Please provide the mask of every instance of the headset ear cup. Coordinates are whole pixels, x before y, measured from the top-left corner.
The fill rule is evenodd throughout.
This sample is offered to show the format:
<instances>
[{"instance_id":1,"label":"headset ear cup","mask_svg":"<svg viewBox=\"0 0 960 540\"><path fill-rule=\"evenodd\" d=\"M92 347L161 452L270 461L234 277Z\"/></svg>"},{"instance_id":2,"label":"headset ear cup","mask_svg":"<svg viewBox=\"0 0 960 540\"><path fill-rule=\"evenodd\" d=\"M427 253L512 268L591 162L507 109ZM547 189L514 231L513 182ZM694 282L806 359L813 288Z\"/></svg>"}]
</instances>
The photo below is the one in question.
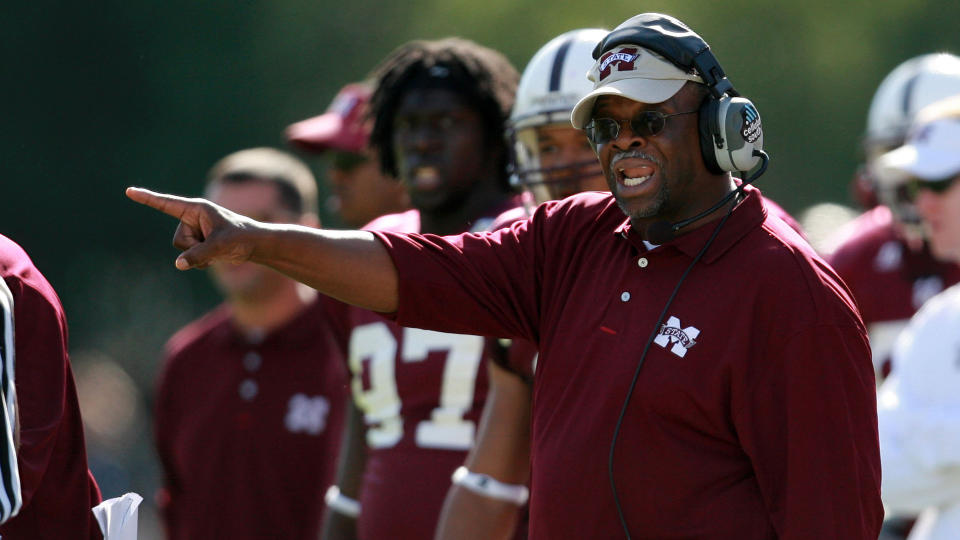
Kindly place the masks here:
<instances>
[{"instance_id":1,"label":"headset ear cup","mask_svg":"<svg viewBox=\"0 0 960 540\"><path fill-rule=\"evenodd\" d=\"M725 172L718 163L717 154L720 151L716 145L714 134L719 133L718 116L719 102L714 96L710 95L704 99L699 110L699 118L698 123L699 129L701 153L707 170L715 174L721 174Z\"/></svg>"},{"instance_id":2,"label":"headset ear cup","mask_svg":"<svg viewBox=\"0 0 960 540\"><path fill-rule=\"evenodd\" d=\"M762 124L759 113L751 101L742 97L728 98L719 111L723 122L723 134L725 138L725 147L718 154L718 164L723 168L730 171L750 171L760 163L760 158L755 152L763 148L763 135Z\"/></svg>"}]
</instances>

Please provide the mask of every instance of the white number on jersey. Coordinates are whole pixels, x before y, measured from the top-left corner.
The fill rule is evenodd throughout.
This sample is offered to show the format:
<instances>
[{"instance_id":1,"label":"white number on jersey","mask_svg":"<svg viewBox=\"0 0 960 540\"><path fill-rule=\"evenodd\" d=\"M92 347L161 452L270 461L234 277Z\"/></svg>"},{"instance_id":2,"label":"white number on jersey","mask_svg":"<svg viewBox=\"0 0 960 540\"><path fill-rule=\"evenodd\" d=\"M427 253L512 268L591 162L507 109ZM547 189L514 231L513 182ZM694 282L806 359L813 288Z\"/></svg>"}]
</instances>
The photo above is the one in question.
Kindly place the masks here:
<instances>
[{"instance_id":1,"label":"white number on jersey","mask_svg":"<svg viewBox=\"0 0 960 540\"><path fill-rule=\"evenodd\" d=\"M423 361L434 351L447 353L439 396L439 406L432 411L430 419L422 421L416 426L415 441L419 447L458 450L466 450L472 447L476 423L463 419L473 402L476 379L484 348L484 337L452 334L403 327L401 362L408 363ZM403 424L400 416L401 404L398 393L395 374L398 343L386 323L378 322L357 327L351 335L349 363L352 374L352 391L358 406L364 412L367 425L367 444L372 448L386 448L397 444L403 435ZM364 391L362 379L364 360L369 360L369 389Z\"/></svg>"}]
</instances>

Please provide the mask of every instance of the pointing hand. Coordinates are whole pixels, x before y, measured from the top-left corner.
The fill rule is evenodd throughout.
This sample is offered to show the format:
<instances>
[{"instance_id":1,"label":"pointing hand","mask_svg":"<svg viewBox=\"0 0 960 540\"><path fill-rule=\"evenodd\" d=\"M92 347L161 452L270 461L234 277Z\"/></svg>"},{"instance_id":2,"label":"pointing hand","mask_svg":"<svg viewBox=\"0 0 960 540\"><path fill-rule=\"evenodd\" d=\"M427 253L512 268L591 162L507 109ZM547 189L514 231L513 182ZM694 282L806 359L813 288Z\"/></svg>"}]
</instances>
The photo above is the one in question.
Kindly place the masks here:
<instances>
[{"instance_id":1,"label":"pointing hand","mask_svg":"<svg viewBox=\"0 0 960 540\"><path fill-rule=\"evenodd\" d=\"M253 245L246 233L256 227L257 222L216 205L206 200L197 198L188 198L153 192L142 188L128 187L125 193L130 199L177 218L180 222L174 236L173 245L183 251L176 260L176 267L181 270L206 267L216 261L226 261L240 263L249 260L253 252Z\"/></svg>"}]
</instances>

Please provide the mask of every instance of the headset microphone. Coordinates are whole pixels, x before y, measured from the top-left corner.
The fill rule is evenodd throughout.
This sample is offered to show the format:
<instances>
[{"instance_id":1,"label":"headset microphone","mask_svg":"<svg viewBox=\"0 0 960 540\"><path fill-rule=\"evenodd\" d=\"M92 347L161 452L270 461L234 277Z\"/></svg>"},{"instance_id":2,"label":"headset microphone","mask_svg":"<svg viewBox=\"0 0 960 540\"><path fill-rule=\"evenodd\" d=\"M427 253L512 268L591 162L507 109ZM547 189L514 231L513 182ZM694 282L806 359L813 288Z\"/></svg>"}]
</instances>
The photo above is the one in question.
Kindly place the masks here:
<instances>
[{"instance_id":1,"label":"headset microphone","mask_svg":"<svg viewBox=\"0 0 960 540\"><path fill-rule=\"evenodd\" d=\"M674 239L677 231L707 216L728 202L742 191L742 185L726 195L718 202L706 210L690 218L675 223L671 223L666 221L658 221L651 224L646 231L646 239L653 244L660 245L668 242Z\"/></svg>"},{"instance_id":2,"label":"headset microphone","mask_svg":"<svg viewBox=\"0 0 960 540\"><path fill-rule=\"evenodd\" d=\"M665 221L658 221L651 224L646 231L646 240L657 245L666 243L674 239L679 230L709 215L743 192L746 186L754 181L765 172L769 159L768 155L761 150L754 150L754 155L760 157L762 161L759 169L752 175L741 183L737 188L726 195L719 201L708 209L689 218L673 223Z\"/></svg>"}]
</instances>

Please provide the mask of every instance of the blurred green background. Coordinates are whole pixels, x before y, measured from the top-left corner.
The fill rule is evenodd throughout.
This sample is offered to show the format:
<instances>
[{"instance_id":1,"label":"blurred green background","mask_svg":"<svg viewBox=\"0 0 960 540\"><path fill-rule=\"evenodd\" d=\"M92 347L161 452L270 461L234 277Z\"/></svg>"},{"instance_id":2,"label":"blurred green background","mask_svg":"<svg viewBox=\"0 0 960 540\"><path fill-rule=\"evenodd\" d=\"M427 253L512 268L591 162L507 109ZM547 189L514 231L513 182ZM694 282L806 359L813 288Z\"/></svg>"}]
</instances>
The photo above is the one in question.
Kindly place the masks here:
<instances>
[{"instance_id":1,"label":"blurred green background","mask_svg":"<svg viewBox=\"0 0 960 540\"><path fill-rule=\"evenodd\" d=\"M362 78L391 49L409 39L460 35L503 51L520 70L536 49L555 35L577 27L612 27L640 11L663 11L681 18L709 42L739 91L753 99L763 115L766 147L773 161L758 186L795 215L813 203L827 200L852 204L846 187L859 159L858 151L870 97L885 73L910 56L941 50L960 52L960 2L949 0L809 1L788 3L755 0L568 3L527 0L410 0L405 2L266 0L40 2L5 2L0 14L4 80L0 147L6 171L0 207L0 231L23 245L61 295L70 321L72 354L83 399L92 464L107 498L135 489L150 502L158 478L150 444L150 408L153 380L163 343L174 330L214 305L218 298L202 272L179 273L173 268L172 220L126 201L122 188L137 185L183 194L198 195L207 167L228 152L255 145L283 146L283 127L323 111L341 84ZM147 506L141 538L157 537ZM322 161L309 159L321 178Z\"/></svg>"}]
</instances>

